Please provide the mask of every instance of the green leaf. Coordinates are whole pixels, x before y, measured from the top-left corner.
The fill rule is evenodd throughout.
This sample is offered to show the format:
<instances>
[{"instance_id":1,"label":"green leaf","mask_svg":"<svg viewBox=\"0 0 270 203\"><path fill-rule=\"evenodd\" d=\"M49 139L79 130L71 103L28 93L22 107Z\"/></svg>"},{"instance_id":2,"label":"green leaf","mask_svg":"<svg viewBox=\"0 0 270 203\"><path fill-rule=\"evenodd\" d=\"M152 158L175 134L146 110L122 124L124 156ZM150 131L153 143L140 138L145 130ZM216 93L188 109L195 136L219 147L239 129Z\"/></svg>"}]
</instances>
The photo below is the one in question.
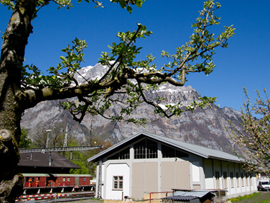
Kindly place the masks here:
<instances>
[{"instance_id":1,"label":"green leaf","mask_svg":"<svg viewBox=\"0 0 270 203\"><path fill-rule=\"evenodd\" d=\"M143 2L143 0L137 0L136 2L136 6L140 8L142 6Z\"/></svg>"},{"instance_id":2,"label":"green leaf","mask_svg":"<svg viewBox=\"0 0 270 203\"><path fill-rule=\"evenodd\" d=\"M121 8L126 8L126 4L124 0L120 0L120 4Z\"/></svg>"},{"instance_id":3,"label":"green leaf","mask_svg":"<svg viewBox=\"0 0 270 203\"><path fill-rule=\"evenodd\" d=\"M131 14L132 13L132 9L129 5L127 8L127 11Z\"/></svg>"},{"instance_id":4,"label":"green leaf","mask_svg":"<svg viewBox=\"0 0 270 203\"><path fill-rule=\"evenodd\" d=\"M64 61L67 59L63 56L60 56L59 58Z\"/></svg>"}]
</instances>

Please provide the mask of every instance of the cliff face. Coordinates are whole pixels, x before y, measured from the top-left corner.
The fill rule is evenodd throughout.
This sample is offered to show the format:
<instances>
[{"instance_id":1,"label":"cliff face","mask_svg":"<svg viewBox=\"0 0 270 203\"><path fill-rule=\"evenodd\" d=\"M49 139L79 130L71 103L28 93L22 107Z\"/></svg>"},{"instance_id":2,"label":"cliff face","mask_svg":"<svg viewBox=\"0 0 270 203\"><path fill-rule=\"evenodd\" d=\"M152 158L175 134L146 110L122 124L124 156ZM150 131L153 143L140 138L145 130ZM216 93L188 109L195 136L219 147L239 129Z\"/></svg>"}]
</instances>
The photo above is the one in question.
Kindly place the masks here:
<instances>
[{"instance_id":1,"label":"cliff face","mask_svg":"<svg viewBox=\"0 0 270 203\"><path fill-rule=\"evenodd\" d=\"M133 124L127 124L124 122L111 123L111 121L103 119L100 116L94 117L87 115L80 125L74 121L69 113L65 111L58 105L59 101L48 101L40 103L33 108L26 110L22 120L21 125L29 130L30 138L36 131L38 126L48 126L48 128L52 128L56 127L64 129L67 122L71 131L76 136L78 140L83 140L90 135L89 131L92 124L92 132L96 135L100 136L104 139L108 139L115 143L126 137L128 137L141 131L145 131L159 135L169 137L187 142L196 144L232 153L232 149L236 149L231 141L226 128L231 129L228 120L231 120L235 125L240 127L240 112L226 107L222 108L212 105L212 108L198 109L193 112L187 112L178 117L173 117L169 119L160 117L154 113L152 108L145 104L141 105L137 110L133 112L132 117L137 118L146 118L147 122L145 126L140 126ZM184 87L175 87L169 84L161 86L159 90L148 93L148 97L160 96L164 97L167 103L176 103L180 101L184 105L194 100L198 100L200 94L190 86ZM105 71L104 67L99 64L93 67L90 66L82 69L80 77L82 82L83 78L87 79L95 77L100 77ZM112 113L116 113L120 107L115 105L112 109Z\"/></svg>"}]
</instances>

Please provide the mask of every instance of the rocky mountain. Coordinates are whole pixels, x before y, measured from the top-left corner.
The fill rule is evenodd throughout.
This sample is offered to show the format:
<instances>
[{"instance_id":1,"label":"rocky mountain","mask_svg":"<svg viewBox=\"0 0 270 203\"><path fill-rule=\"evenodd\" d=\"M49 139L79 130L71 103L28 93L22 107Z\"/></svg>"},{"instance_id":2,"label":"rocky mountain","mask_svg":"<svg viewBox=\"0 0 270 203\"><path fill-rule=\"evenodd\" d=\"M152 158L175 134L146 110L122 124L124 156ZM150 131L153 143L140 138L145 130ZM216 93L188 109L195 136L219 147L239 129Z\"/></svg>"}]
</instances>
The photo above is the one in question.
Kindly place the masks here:
<instances>
[{"instance_id":1,"label":"rocky mountain","mask_svg":"<svg viewBox=\"0 0 270 203\"><path fill-rule=\"evenodd\" d=\"M68 123L70 131L79 140L86 140L90 135L90 128L92 133L115 143L123 139L141 131L145 131L159 135L168 137L183 141L200 145L232 153L232 149L238 150L231 140L226 128L230 129L232 128L228 121L231 120L236 126L240 127L240 117L241 113L231 108L221 108L212 104L212 108L198 109L193 112L187 112L178 117L173 117L169 119L160 117L153 112L152 108L145 104L142 105L131 115L135 118L146 118L147 122L145 126L141 126L133 124L128 124L124 122L118 122L114 123L99 116L93 118L87 114L81 124L73 121L71 116L68 112L63 110L59 105L59 101L46 101L40 103L33 108L26 110L22 119L21 126L27 128L31 138L39 130L37 126L46 126L52 129L57 128L64 130ZM175 87L169 84L161 86L158 90L148 93L148 97L161 96L165 98L166 102L171 103L175 103L180 101L184 105L198 99L200 95L197 91L190 86L185 87ZM81 69L77 77L82 82L87 79L95 77L99 79L106 70L102 65L98 64L97 65L88 67ZM120 107L114 106L111 113L115 113Z\"/></svg>"}]
</instances>

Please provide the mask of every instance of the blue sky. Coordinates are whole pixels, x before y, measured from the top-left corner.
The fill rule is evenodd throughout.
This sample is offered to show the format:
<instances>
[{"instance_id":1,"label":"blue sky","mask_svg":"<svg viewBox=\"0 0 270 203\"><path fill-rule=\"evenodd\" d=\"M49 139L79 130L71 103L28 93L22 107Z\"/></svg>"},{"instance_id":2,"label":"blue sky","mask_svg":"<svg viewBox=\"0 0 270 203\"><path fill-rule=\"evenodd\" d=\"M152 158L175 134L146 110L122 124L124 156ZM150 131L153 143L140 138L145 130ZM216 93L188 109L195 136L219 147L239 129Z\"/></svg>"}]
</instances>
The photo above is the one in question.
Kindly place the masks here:
<instances>
[{"instance_id":1,"label":"blue sky","mask_svg":"<svg viewBox=\"0 0 270 203\"><path fill-rule=\"evenodd\" d=\"M104 0L105 9L95 8L93 3L84 3L78 4L74 0L74 7L68 10L64 8L59 10L53 2L39 11L38 16L33 22L33 32L30 36L28 44L26 48L25 63L34 64L40 68L45 75L47 69L51 66L56 66L60 61L59 56L64 54L60 51L67 46L75 37L86 40L88 47L85 51L85 62L82 66L95 65L102 51L109 51L107 46L118 40L115 34L119 31L135 30L137 21L153 32L151 36L138 41L138 46L144 47L137 59L142 59L151 52L156 58L155 64L160 67L167 61L160 56L162 49L174 54L176 48L188 41L192 31L191 25L198 16L198 11L202 9L203 0L194 0L190 1L184 0L146 0L141 8L133 7L133 13L129 14L126 10L121 9L119 5L110 3L109 0ZM217 96L217 103L222 107L226 106L239 110L245 100L245 96L242 87L246 87L252 99L256 96L255 89L262 91L264 87L270 92L270 82L269 78L270 72L270 54L269 50L270 42L270 17L269 12L270 0L220 0L222 7L216 11L216 15L221 17L221 24L213 29L214 33L218 34L223 30L223 26L228 26L233 24L236 29L234 37L229 40L229 49L218 48L214 57L215 71L206 77L203 73L189 75L187 84L198 90L202 96ZM7 26L11 13L6 7L0 5L0 35L2 36Z\"/></svg>"}]
</instances>

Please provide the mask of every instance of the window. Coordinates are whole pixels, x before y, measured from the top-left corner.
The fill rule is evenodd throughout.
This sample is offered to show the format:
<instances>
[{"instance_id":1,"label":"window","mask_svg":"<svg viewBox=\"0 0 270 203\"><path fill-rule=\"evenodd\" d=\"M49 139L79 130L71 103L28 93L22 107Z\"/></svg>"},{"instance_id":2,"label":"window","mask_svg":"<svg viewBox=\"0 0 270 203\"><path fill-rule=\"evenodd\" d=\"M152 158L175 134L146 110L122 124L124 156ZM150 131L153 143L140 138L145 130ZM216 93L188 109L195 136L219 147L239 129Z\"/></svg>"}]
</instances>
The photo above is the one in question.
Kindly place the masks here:
<instances>
[{"instance_id":1,"label":"window","mask_svg":"<svg viewBox=\"0 0 270 203\"><path fill-rule=\"evenodd\" d=\"M178 158L184 157L188 157L188 154L185 153L181 151L177 150L175 150L176 152L176 157L180 157Z\"/></svg>"},{"instance_id":2,"label":"window","mask_svg":"<svg viewBox=\"0 0 270 203\"><path fill-rule=\"evenodd\" d=\"M249 184L249 180L250 182L248 175L247 171L246 173L245 171L246 184L247 187Z\"/></svg>"},{"instance_id":3,"label":"window","mask_svg":"<svg viewBox=\"0 0 270 203\"><path fill-rule=\"evenodd\" d=\"M153 158L157 158L157 143L153 141L146 139L143 140L135 144L134 145L134 158L137 159Z\"/></svg>"},{"instance_id":4,"label":"window","mask_svg":"<svg viewBox=\"0 0 270 203\"><path fill-rule=\"evenodd\" d=\"M84 177L83 181L86 181L86 177Z\"/></svg>"},{"instance_id":5,"label":"window","mask_svg":"<svg viewBox=\"0 0 270 203\"><path fill-rule=\"evenodd\" d=\"M120 152L119 153L119 159L130 159L130 151L129 146L128 148Z\"/></svg>"},{"instance_id":6,"label":"window","mask_svg":"<svg viewBox=\"0 0 270 203\"><path fill-rule=\"evenodd\" d=\"M147 150L146 148L147 152L146 150L147 154L147 158L157 158L157 150L158 152L157 147L158 147L156 142L150 140L146 140L146 144Z\"/></svg>"},{"instance_id":7,"label":"window","mask_svg":"<svg viewBox=\"0 0 270 203\"><path fill-rule=\"evenodd\" d=\"M252 181L252 175L253 174L249 173L250 185L251 187L252 185L253 182Z\"/></svg>"},{"instance_id":8,"label":"window","mask_svg":"<svg viewBox=\"0 0 270 203\"><path fill-rule=\"evenodd\" d=\"M242 185L240 186L244 186L244 176L242 172L241 175L241 181Z\"/></svg>"},{"instance_id":9,"label":"window","mask_svg":"<svg viewBox=\"0 0 270 203\"><path fill-rule=\"evenodd\" d=\"M67 180L65 179L67 178L63 177L63 181Z\"/></svg>"},{"instance_id":10,"label":"window","mask_svg":"<svg viewBox=\"0 0 270 203\"><path fill-rule=\"evenodd\" d=\"M130 149L129 147L121 151L120 152L113 155L108 158L110 160L125 159L130 159Z\"/></svg>"},{"instance_id":11,"label":"window","mask_svg":"<svg viewBox=\"0 0 270 203\"><path fill-rule=\"evenodd\" d=\"M224 183L223 181L223 186L224 188L228 188L227 183L227 172L223 172L223 179Z\"/></svg>"},{"instance_id":12,"label":"window","mask_svg":"<svg viewBox=\"0 0 270 203\"><path fill-rule=\"evenodd\" d=\"M123 188L123 176L113 176L113 190L122 190Z\"/></svg>"},{"instance_id":13,"label":"window","mask_svg":"<svg viewBox=\"0 0 270 203\"><path fill-rule=\"evenodd\" d=\"M133 158L138 159L144 159L145 157L145 148L146 148L145 144L145 140L144 140L140 142L135 144L134 147L134 155L135 157Z\"/></svg>"},{"instance_id":14,"label":"window","mask_svg":"<svg viewBox=\"0 0 270 203\"><path fill-rule=\"evenodd\" d=\"M233 178L234 178L233 172L230 172L230 176L231 184L231 188L234 188L234 182Z\"/></svg>"},{"instance_id":15,"label":"window","mask_svg":"<svg viewBox=\"0 0 270 203\"><path fill-rule=\"evenodd\" d=\"M178 158L184 157L188 157L188 154L178 150L176 150L165 145L162 145L162 157L165 158L169 158L180 157Z\"/></svg>"},{"instance_id":16,"label":"window","mask_svg":"<svg viewBox=\"0 0 270 203\"><path fill-rule=\"evenodd\" d=\"M237 187L239 187L239 173L237 171L236 174Z\"/></svg>"},{"instance_id":17,"label":"window","mask_svg":"<svg viewBox=\"0 0 270 203\"><path fill-rule=\"evenodd\" d=\"M70 181L70 177L67 177L67 181Z\"/></svg>"},{"instance_id":18,"label":"window","mask_svg":"<svg viewBox=\"0 0 270 203\"><path fill-rule=\"evenodd\" d=\"M220 186L219 181L220 183L219 176L219 171L217 171L215 172L216 182L216 189L220 189Z\"/></svg>"}]
</instances>

